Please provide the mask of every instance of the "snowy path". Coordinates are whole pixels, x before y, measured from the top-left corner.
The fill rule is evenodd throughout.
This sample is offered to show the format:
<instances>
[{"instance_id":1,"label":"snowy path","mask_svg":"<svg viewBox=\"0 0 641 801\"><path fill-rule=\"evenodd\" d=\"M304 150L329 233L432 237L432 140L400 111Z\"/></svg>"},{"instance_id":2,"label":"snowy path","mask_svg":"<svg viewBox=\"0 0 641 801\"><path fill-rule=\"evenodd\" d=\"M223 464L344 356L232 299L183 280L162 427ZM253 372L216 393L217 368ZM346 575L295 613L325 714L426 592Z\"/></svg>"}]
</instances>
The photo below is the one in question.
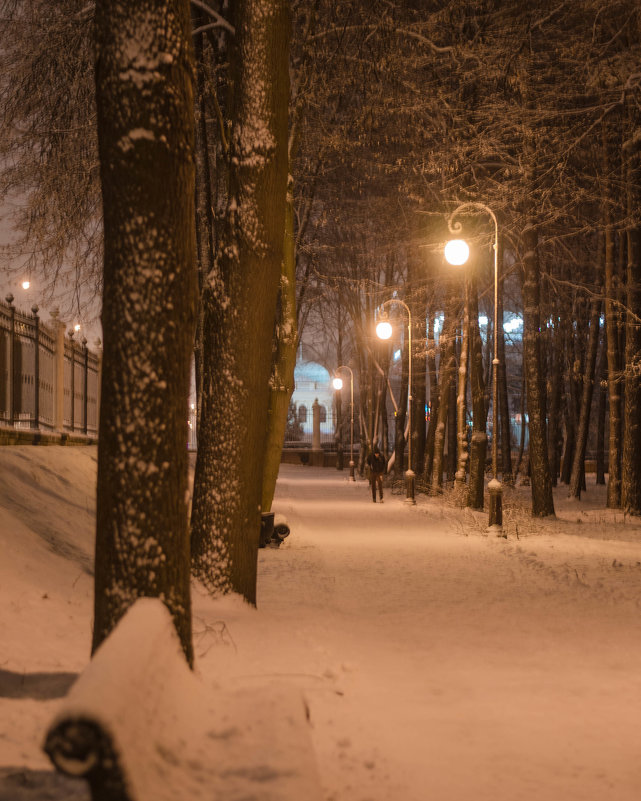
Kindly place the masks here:
<instances>
[{"instance_id":1,"label":"snowy path","mask_svg":"<svg viewBox=\"0 0 641 801\"><path fill-rule=\"evenodd\" d=\"M339 801L511 801L525 799L633 801L641 794L640 732L641 712L641 623L639 616L641 546L624 542L606 543L558 534L513 541L485 537L450 522L459 514L424 499L413 509L388 493L384 506L371 504L364 482L351 485L335 472L283 467L275 508L287 516L294 531L285 549L261 553L260 614L269 618L272 642L278 637L276 650L263 646L262 671L288 675L296 665L310 708L320 770L328 799Z\"/></svg>"},{"instance_id":2,"label":"snowy path","mask_svg":"<svg viewBox=\"0 0 641 801\"><path fill-rule=\"evenodd\" d=\"M601 509L600 489L591 488L580 505L565 502L563 487L556 492L558 520L511 519L509 540L483 536L483 519L422 496L414 509L387 491L385 505L372 504L364 481L351 484L338 471L283 465L274 509L286 515L293 532L282 548L259 552L259 607L255 611L234 596L213 601L194 587L194 636L198 673L204 684L230 689L259 688L269 702L271 685L293 687L306 698L325 801L634 801L641 797L641 526ZM58 780L41 750L44 731L60 698L87 662L91 632L95 449L37 448L0 448L0 801L88 801L86 787ZM269 742L262 753L247 756L261 766L269 762ZM251 709L236 725L253 726Z\"/></svg>"}]
</instances>

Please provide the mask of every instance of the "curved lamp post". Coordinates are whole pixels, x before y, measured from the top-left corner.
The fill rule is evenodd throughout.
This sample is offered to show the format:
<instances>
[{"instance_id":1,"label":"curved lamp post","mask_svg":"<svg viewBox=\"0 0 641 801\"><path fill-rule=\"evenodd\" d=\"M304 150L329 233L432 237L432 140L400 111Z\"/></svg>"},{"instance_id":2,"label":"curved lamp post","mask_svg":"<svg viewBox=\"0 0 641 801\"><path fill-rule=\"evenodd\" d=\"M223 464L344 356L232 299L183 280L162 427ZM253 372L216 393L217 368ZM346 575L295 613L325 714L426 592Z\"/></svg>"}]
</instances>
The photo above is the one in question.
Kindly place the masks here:
<instances>
[{"instance_id":1,"label":"curved lamp post","mask_svg":"<svg viewBox=\"0 0 641 801\"><path fill-rule=\"evenodd\" d=\"M353 456L354 432L354 381L352 369L346 365L340 365L335 372L337 373L341 370L348 370L350 374L350 461L349 463L350 473L349 477L351 481L355 481L355 465ZM343 381L340 377L336 376L333 380L334 389L341 390L343 385Z\"/></svg>"},{"instance_id":2,"label":"curved lamp post","mask_svg":"<svg viewBox=\"0 0 641 801\"><path fill-rule=\"evenodd\" d=\"M412 351L412 321L410 309L404 301L396 298L392 298L382 303L380 307L382 309L391 304L399 304L406 310L408 317L408 364L409 368L408 383L408 428L409 432L408 443L408 468L405 474L406 482L406 503L415 504L415 474L412 469ZM390 338L392 334L392 325L384 314L376 326L376 330L377 336L381 339L386 340Z\"/></svg>"},{"instance_id":3,"label":"curved lamp post","mask_svg":"<svg viewBox=\"0 0 641 801\"><path fill-rule=\"evenodd\" d=\"M488 484L490 496L489 519L489 527L496 529L499 534L502 530L502 485L498 478L498 369L499 365L498 350L498 294L499 290L498 273L498 223L495 213L487 206L479 202L466 202L459 205L448 217L448 228L452 234L460 234L462 227L461 223L455 220L458 215L466 212L481 211L486 212L491 218L494 224L494 324L493 371L493 425L492 448L492 478ZM465 264L469 256L469 247L465 241L460 239L455 239L446 244L444 252L446 260L452 265L457 266Z\"/></svg>"}]
</instances>

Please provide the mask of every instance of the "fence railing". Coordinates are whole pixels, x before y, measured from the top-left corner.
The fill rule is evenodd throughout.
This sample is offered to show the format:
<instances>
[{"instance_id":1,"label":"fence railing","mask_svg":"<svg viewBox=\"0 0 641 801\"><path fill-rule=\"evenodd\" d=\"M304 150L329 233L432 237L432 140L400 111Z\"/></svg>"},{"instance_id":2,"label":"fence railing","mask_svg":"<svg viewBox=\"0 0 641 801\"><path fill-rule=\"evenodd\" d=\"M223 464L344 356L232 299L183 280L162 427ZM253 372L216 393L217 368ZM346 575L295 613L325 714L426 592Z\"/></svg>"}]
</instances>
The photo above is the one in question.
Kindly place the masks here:
<instances>
[{"instance_id":1,"label":"fence railing","mask_svg":"<svg viewBox=\"0 0 641 801\"><path fill-rule=\"evenodd\" d=\"M64 324L52 313L52 324L44 325L38 315L38 307L34 304L31 316L14 308L12 295L7 295L5 304L0 302L0 423L16 428L47 429L54 431L88 434L96 434L98 429L98 416L101 357L88 349L86 339L76 342L72 332L66 337Z\"/></svg>"}]
</instances>

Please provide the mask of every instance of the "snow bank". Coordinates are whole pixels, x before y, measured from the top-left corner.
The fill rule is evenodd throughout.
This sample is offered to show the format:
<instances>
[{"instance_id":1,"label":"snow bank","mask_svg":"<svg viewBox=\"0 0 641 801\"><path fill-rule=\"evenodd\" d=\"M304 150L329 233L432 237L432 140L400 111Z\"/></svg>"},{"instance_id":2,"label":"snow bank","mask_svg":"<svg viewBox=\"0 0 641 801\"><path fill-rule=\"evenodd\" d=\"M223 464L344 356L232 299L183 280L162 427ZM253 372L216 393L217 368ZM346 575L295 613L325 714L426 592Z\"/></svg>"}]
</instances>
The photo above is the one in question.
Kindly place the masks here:
<instances>
[{"instance_id":1,"label":"snow bank","mask_svg":"<svg viewBox=\"0 0 641 801\"><path fill-rule=\"evenodd\" d=\"M56 766L73 776L87 776L90 780L105 757L98 742L89 749L85 740L73 755L65 747L81 723L106 735L132 801L194 801L224 798L228 801L291 801L320 799L319 785L314 781L315 766L301 697L287 688L229 694L220 687L207 686L188 669L168 610L157 598L137 600L105 641L69 693L50 726L46 747Z\"/></svg>"}]
</instances>

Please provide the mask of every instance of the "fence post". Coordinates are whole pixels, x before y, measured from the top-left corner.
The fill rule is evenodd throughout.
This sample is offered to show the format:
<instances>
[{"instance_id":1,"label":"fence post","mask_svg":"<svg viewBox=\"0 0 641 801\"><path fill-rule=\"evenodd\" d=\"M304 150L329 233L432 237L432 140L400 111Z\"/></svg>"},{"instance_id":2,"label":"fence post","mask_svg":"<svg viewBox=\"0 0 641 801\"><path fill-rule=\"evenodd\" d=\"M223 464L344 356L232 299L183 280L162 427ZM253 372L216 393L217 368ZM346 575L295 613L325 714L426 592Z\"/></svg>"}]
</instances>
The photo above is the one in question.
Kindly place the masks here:
<instances>
[{"instance_id":1,"label":"fence post","mask_svg":"<svg viewBox=\"0 0 641 801\"><path fill-rule=\"evenodd\" d=\"M75 345L73 337L75 332L74 332L73 327L69 333L69 337L71 346L71 400L70 423L71 432L75 432L75 422L74 418L75 410Z\"/></svg>"},{"instance_id":2,"label":"fence post","mask_svg":"<svg viewBox=\"0 0 641 801\"><path fill-rule=\"evenodd\" d=\"M59 309L54 308L50 313L54 323L55 333L54 360L55 358L54 377L54 386L55 390L54 399L53 420L54 430L64 431L64 358L65 336L65 324L59 319Z\"/></svg>"},{"instance_id":3,"label":"fence post","mask_svg":"<svg viewBox=\"0 0 641 801\"><path fill-rule=\"evenodd\" d=\"M40 387L39 376L39 318L38 313L39 307L34 304L31 309L34 320L34 345L35 349L34 354L34 417L31 428L39 428L39 391Z\"/></svg>"},{"instance_id":4,"label":"fence post","mask_svg":"<svg viewBox=\"0 0 641 801\"><path fill-rule=\"evenodd\" d=\"M11 427L14 423L14 353L15 329L15 308L13 305L14 296L10 292L5 298L10 308L10 321L8 365L8 422Z\"/></svg>"},{"instance_id":5,"label":"fence post","mask_svg":"<svg viewBox=\"0 0 641 801\"><path fill-rule=\"evenodd\" d=\"M102 343L100 337L95 340L96 354L98 358L97 375L97 384L96 407L96 429L99 433L100 425L100 413L101 393L102 371Z\"/></svg>"},{"instance_id":6,"label":"fence post","mask_svg":"<svg viewBox=\"0 0 641 801\"><path fill-rule=\"evenodd\" d=\"M87 345L87 339L83 336L82 343L84 350L84 378L83 401L83 424L82 428L83 434L87 435L87 422L88 400L88 357L89 353Z\"/></svg>"},{"instance_id":7,"label":"fence post","mask_svg":"<svg viewBox=\"0 0 641 801\"><path fill-rule=\"evenodd\" d=\"M320 406L317 397L312 405L313 422L312 437L312 450L316 451L321 449L320 419Z\"/></svg>"}]
</instances>

